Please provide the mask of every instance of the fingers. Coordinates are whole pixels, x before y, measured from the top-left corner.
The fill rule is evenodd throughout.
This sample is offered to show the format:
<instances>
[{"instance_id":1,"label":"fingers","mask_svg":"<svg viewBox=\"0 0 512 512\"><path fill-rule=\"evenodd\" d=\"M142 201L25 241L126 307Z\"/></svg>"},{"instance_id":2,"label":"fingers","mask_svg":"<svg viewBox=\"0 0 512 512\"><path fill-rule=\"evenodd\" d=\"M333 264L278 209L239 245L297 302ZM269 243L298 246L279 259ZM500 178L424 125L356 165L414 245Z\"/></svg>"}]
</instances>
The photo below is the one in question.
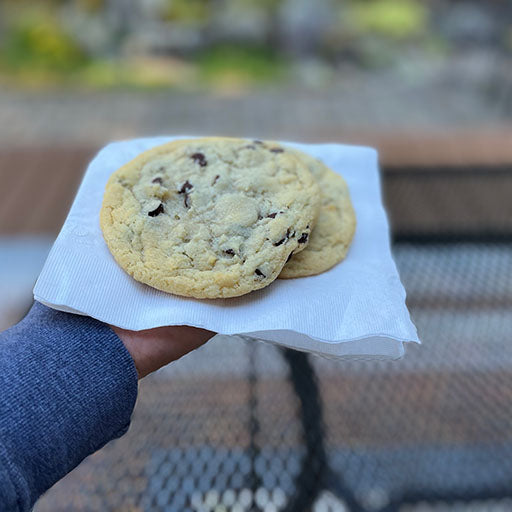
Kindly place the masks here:
<instances>
[{"instance_id":1,"label":"fingers","mask_svg":"<svg viewBox=\"0 0 512 512\"><path fill-rule=\"evenodd\" d=\"M180 358L205 343L214 336L215 332L188 326L171 326L139 331L131 331L112 326L112 328L122 341L133 359L140 379L167 364Z\"/></svg>"}]
</instances>

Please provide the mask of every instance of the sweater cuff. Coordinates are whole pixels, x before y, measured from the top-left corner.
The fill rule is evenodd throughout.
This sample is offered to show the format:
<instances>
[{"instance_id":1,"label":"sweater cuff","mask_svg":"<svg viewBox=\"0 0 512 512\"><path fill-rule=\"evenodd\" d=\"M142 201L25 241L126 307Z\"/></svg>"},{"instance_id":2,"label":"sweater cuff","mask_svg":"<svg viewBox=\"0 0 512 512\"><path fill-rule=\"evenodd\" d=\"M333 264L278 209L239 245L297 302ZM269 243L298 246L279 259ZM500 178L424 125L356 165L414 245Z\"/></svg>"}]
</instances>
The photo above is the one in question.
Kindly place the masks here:
<instances>
[{"instance_id":1,"label":"sweater cuff","mask_svg":"<svg viewBox=\"0 0 512 512\"><path fill-rule=\"evenodd\" d=\"M80 463L84 458L127 431L137 396L137 372L132 358L119 338L108 326L92 318L56 311L36 302L25 319L13 328L1 334L2 352L0 379L3 396L0 402L0 434L10 460L24 480L14 482L22 496L29 493L31 502Z\"/></svg>"}]
</instances>

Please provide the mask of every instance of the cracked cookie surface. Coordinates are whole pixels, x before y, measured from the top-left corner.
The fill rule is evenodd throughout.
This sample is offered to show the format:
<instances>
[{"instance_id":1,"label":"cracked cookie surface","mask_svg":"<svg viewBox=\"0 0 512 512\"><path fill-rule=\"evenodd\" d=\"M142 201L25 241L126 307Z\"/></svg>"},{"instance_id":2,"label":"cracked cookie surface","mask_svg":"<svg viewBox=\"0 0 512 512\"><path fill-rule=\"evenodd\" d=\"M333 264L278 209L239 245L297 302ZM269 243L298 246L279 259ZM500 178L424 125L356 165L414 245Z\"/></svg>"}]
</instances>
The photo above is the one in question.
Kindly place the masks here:
<instances>
[{"instance_id":1,"label":"cracked cookie surface","mask_svg":"<svg viewBox=\"0 0 512 512\"><path fill-rule=\"evenodd\" d=\"M106 243L119 265L135 279L158 289L179 295L200 298L224 298L238 296L266 286L276 279L291 253L300 251L306 247L319 210L320 191L308 168L289 151L277 145L240 139L207 138L175 141L148 150L113 173L107 184L100 214L100 223Z\"/></svg>"},{"instance_id":2,"label":"cracked cookie surface","mask_svg":"<svg viewBox=\"0 0 512 512\"><path fill-rule=\"evenodd\" d=\"M300 253L295 255L287 262L279 276L281 278L289 278L304 277L318 274L327 270L344 259L350 246L356 227L356 219L350 198L348 186L343 178L320 161L300 151L293 149L286 149L295 155L308 166L315 180L319 184L321 192L321 204L316 224L311 234L308 246Z\"/></svg>"}]
</instances>

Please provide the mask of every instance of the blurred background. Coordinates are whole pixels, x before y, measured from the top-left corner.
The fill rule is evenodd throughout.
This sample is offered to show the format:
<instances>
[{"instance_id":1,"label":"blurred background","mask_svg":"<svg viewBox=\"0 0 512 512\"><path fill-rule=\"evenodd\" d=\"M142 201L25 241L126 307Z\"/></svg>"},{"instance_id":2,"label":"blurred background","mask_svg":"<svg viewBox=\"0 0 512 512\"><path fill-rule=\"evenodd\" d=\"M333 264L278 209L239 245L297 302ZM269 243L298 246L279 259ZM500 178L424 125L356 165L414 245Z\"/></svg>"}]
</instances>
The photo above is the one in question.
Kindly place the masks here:
<instances>
[{"instance_id":1,"label":"blurred background","mask_svg":"<svg viewBox=\"0 0 512 512\"><path fill-rule=\"evenodd\" d=\"M150 135L213 134L318 142L340 142L370 145L379 149L385 199L392 227L393 250L424 347L410 347L404 361L388 363L327 362L236 339L219 337L203 349L143 382L131 432L89 458L38 503L35 511L94 510L130 511L357 510L512 510L512 3L506 0L259 0L0 0L0 330L18 321L30 306L32 287L71 203L88 161L109 141Z\"/></svg>"}]
</instances>

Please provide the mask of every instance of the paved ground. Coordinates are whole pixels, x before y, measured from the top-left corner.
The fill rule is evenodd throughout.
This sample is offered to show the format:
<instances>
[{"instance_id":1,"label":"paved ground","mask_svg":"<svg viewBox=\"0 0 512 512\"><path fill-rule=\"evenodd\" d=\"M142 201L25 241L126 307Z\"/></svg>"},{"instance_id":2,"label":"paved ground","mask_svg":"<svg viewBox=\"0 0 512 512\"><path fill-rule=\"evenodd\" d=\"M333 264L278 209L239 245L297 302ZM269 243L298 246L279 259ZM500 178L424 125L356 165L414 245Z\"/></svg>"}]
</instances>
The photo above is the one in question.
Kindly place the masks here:
<instances>
[{"instance_id":1,"label":"paved ground","mask_svg":"<svg viewBox=\"0 0 512 512\"><path fill-rule=\"evenodd\" d=\"M462 58L424 65L409 58L401 71L365 73L349 70L340 73L337 83L322 89L303 89L289 85L285 88L269 87L246 93L217 95L192 93L164 92L143 93L120 91L104 93L72 92L61 91L36 94L0 89L0 145L5 147L55 144L80 146L101 145L108 140L152 134L206 133L322 140L348 132L362 132L388 130L407 132L411 129L429 131L460 129L509 123L512 117L512 74L507 72L507 61L474 57L467 62Z\"/></svg>"}]
</instances>

